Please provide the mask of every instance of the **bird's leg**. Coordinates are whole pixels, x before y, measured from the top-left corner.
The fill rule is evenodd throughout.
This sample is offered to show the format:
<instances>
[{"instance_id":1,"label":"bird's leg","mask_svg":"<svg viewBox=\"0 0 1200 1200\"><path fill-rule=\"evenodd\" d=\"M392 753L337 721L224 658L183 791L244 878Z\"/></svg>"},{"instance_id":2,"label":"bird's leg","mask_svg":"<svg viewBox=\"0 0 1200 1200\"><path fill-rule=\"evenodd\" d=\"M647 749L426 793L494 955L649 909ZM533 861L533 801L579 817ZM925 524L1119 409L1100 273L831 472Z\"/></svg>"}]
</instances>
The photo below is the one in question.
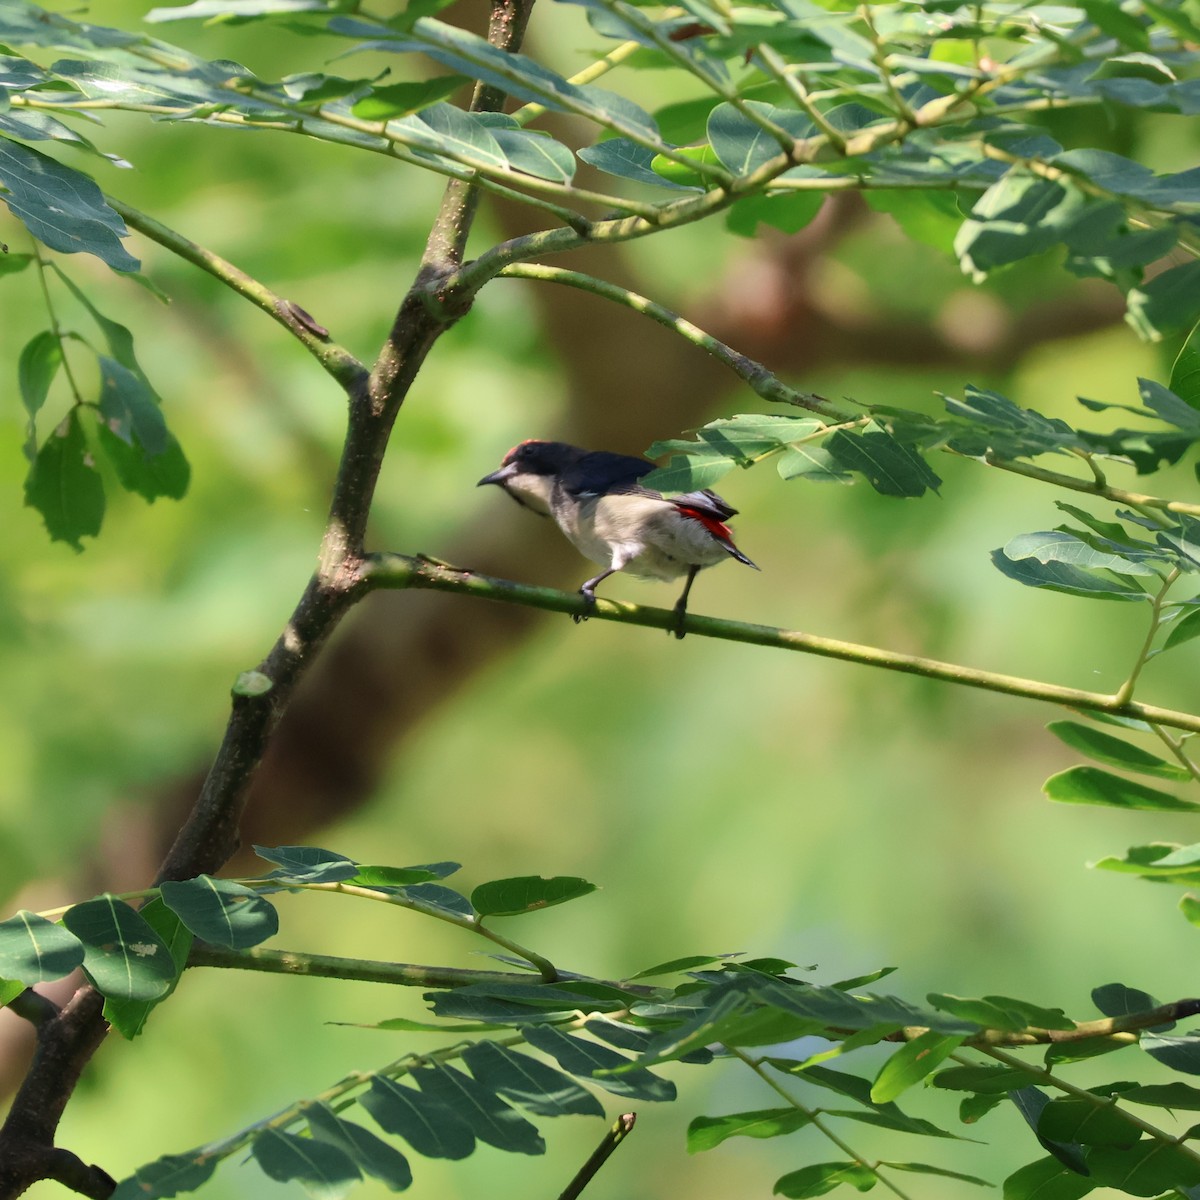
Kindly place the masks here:
<instances>
[{"instance_id":1,"label":"bird's leg","mask_svg":"<svg viewBox=\"0 0 1200 1200\"><path fill-rule=\"evenodd\" d=\"M601 582L615 572L616 568L609 568L584 583L579 590L587 605L584 612L572 614L572 621L577 624L587 620L595 606L596 600L594 589Z\"/></svg>"},{"instance_id":2,"label":"bird's leg","mask_svg":"<svg viewBox=\"0 0 1200 1200\"><path fill-rule=\"evenodd\" d=\"M686 631L685 626L687 599L694 580L700 569L700 566L690 566L687 580L682 594L674 607L674 612L676 616L676 622L674 628L667 631L680 640L684 638Z\"/></svg>"}]
</instances>

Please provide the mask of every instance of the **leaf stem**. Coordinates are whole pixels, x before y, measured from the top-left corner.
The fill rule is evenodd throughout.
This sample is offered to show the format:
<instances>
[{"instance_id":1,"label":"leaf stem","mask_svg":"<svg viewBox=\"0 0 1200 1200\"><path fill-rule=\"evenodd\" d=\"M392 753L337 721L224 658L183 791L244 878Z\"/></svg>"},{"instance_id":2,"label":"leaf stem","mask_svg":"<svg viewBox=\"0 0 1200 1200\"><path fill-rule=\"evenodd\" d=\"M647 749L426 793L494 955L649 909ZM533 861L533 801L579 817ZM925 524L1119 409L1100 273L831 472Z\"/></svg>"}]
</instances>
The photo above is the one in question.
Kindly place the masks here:
<instances>
[{"instance_id":1,"label":"leaf stem","mask_svg":"<svg viewBox=\"0 0 1200 1200\"><path fill-rule=\"evenodd\" d=\"M45 261L41 252L41 247L34 237L30 235L31 248L46 309L51 332L58 344L64 373L77 406L84 404L81 392L71 366L66 346L66 337L62 331L49 287Z\"/></svg>"},{"instance_id":2,"label":"leaf stem","mask_svg":"<svg viewBox=\"0 0 1200 1200\"><path fill-rule=\"evenodd\" d=\"M554 982L560 977L557 969L544 957L484 925L478 916L457 913L397 892L388 892L344 882L300 883L290 885L304 890L331 892L358 897L400 907L423 914L478 934L527 961L535 968L546 982Z\"/></svg>"},{"instance_id":3,"label":"leaf stem","mask_svg":"<svg viewBox=\"0 0 1200 1200\"><path fill-rule=\"evenodd\" d=\"M1129 677L1118 691L1115 698L1122 704L1128 702L1132 697L1137 681L1150 655L1154 640L1159 630L1162 609L1167 593L1180 574L1179 568L1175 567L1168 573L1152 602L1151 613L1147 634Z\"/></svg>"},{"instance_id":4,"label":"leaf stem","mask_svg":"<svg viewBox=\"0 0 1200 1200\"><path fill-rule=\"evenodd\" d=\"M686 629L695 635L800 652L919 676L963 686L1137 719L1200 733L1200 716L1131 700L1120 701L1116 696L1032 680L780 628L689 614ZM587 615L603 620L668 630L674 630L678 618L673 610L640 606L599 598L591 610L579 594L518 583L423 559L397 554L368 555L363 581L368 588L418 588L445 591L565 613Z\"/></svg>"},{"instance_id":5,"label":"leaf stem","mask_svg":"<svg viewBox=\"0 0 1200 1200\"><path fill-rule=\"evenodd\" d=\"M880 1172L880 1164L870 1162L860 1155L825 1122L821 1118L821 1110L808 1107L795 1097L765 1069L764 1060L756 1058L733 1046L725 1046L729 1053L738 1058L793 1108L805 1114L810 1124L856 1163L872 1173L881 1185L903 1200L911 1200L906 1192Z\"/></svg>"}]
</instances>

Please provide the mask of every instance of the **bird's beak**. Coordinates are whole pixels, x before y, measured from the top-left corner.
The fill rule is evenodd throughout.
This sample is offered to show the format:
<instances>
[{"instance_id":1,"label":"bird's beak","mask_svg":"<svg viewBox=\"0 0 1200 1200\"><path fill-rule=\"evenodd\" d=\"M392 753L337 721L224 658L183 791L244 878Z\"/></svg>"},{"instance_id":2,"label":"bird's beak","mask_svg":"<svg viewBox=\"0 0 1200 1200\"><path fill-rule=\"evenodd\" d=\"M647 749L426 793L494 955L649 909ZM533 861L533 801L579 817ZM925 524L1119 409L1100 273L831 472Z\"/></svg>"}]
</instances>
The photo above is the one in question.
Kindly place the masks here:
<instances>
[{"instance_id":1,"label":"bird's beak","mask_svg":"<svg viewBox=\"0 0 1200 1200\"><path fill-rule=\"evenodd\" d=\"M519 469L516 463L509 463L479 480L476 486L481 486L489 484L503 485L517 473Z\"/></svg>"}]
</instances>

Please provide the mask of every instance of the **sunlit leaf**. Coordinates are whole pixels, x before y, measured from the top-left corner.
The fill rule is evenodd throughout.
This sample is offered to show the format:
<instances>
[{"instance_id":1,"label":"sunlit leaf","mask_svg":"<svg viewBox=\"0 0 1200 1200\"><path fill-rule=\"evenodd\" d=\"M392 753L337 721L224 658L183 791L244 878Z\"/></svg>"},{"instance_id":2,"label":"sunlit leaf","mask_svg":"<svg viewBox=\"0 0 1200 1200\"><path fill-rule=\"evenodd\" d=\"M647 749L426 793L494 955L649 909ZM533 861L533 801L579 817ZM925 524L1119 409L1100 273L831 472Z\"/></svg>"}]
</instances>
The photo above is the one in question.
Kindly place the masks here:
<instances>
[{"instance_id":1,"label":"sunlit leaf","mask_svg":"<svg viewBox=\"0 0 1200 1200\"><path fill-rule=\"evenodd\" d=\"M1066 744L1094 759L1108 765L1165 778L1181 780L1191 778L1186 769L1121 739L1077 722L1062 720L1049 723L1047 729Z\"/></svg>"},{"instance_id":2,"label":"sunlit leaf","mask_svg":"<svg viewBox=\"0 0 1200 1200\"><path fill-rule=\"evenodd\" d=\"M773 1137L792 1132L811 1122L812 1115L799 1108L775 1108L713 1117L697 1117L692 1120L687 1130L687 1148L690 1154L710 1149L732 1136L746 1136L759 1139Z\"/></svg>"},{"instance_id":3,"label":"sunlit leaf","mask_svg":"<svg viewBox=\"0 0 1200 1200\"><path fill-rule=\"evenodd\" d=\"M480 885L470 895L471 904L480 916L511 916L534 911L570 901L596 890L595 885L581 878L564 876L547 878L535 876L525 876L498 880Z\"/></svg>"},{"instance_id":4,"label":"sunlit leaf","mask_svg":"<svg viewBox=\"0 0 1200 1200\"><path fill-rule=\"evenodd\" d=\"M155 1000L166 994L175 983L176 971L170 948L144 918L125 902L109 894L77 905L64 914L63 923L84 945L83 968L96 988L105 995L120 999L143 1001Z\"/></svg>"},{"instance_id":5,"label":"sunlit leaf","mask_svg":"<svg viewBox=\"0 0 1200 1200\"><path fill-rule=\"evenodd\" d=\"M877 1183L877 1175L869 1168L859 1163L845 1162L830 1162L810 1165L785 1175L776 1181L772 1193L796 1200L823 1195L844 1184L851 1186L860 1192L868 1191Z\"/></svg>"},{"instance_id":6,"label":"sunlit leaf","mask_svg":"<svg viewBox=\"0 0 1200 1200\"><path fill-rule=\"evenodd\" d=\"M930 1074L963 1043L963 1036L948 1036L929 1030L906 1043L887 1060L879 1072L871 1089L871 1099L876 1103L888 1103Z\"/></svg>"},{"instance_id":7,"label":"sunlit leaf","mask_svg":"<svg viewBox=\"0 0 1200 1200\"><path fill-rule=\"evenodd\" d=\"M236 949L245 949L265 941L278 931L278 912L268 900L253 889L229 880L217 879L204 874L182 882L165 881L160 889L163 900L184 922L192 932L207 942Z\"/></svg>"},{"instance_id":8,"label":"sunlit leaf","mask_svg":"<svg viewBox=\"0 0 1200 1200\"><path fill-rule=\"evenodd\" d=\"M1200 812L1200 806L1172 795L1096 768L1077 766L1050 777L1043 786L1044 793L1052 800L1064 803L1097 805L1128 809L1167 812Z\"/></svg>"},{"instance_id":9,"label":"sunlit leaf","mask_svg":"<svg viewBox=\"0 0 1200 1200\"><path fill-rule=\"evenodd\" d=\"M27 985L60 978L69 974L84 961L84 948L79 939L67 929L36 914L23 910L0 924L0 977L18 980Z\"/></svg>"}]
</instances>

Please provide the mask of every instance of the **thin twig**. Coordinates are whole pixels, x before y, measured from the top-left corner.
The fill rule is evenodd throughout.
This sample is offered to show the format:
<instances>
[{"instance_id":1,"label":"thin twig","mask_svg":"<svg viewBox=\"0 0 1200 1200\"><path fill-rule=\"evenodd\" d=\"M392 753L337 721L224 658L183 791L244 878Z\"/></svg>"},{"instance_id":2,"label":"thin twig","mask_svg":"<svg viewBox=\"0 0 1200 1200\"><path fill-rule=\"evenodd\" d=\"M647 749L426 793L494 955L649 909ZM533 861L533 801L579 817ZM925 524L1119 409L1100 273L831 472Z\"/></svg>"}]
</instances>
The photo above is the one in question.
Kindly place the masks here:
<instances>
[{"instance_id":1,"label":"thin twig","mask_svg":"<svg viewBox=\"0 0 1200 1200\"><path fill-rule=\"evenodd\" d=\"M634 1128L637 1113L631 1112L619 1116L595 1150L572 1180L559 1196L558 1200L575 1200L603 1166L616 1149Z\"/></svg>"}]
</instances>

